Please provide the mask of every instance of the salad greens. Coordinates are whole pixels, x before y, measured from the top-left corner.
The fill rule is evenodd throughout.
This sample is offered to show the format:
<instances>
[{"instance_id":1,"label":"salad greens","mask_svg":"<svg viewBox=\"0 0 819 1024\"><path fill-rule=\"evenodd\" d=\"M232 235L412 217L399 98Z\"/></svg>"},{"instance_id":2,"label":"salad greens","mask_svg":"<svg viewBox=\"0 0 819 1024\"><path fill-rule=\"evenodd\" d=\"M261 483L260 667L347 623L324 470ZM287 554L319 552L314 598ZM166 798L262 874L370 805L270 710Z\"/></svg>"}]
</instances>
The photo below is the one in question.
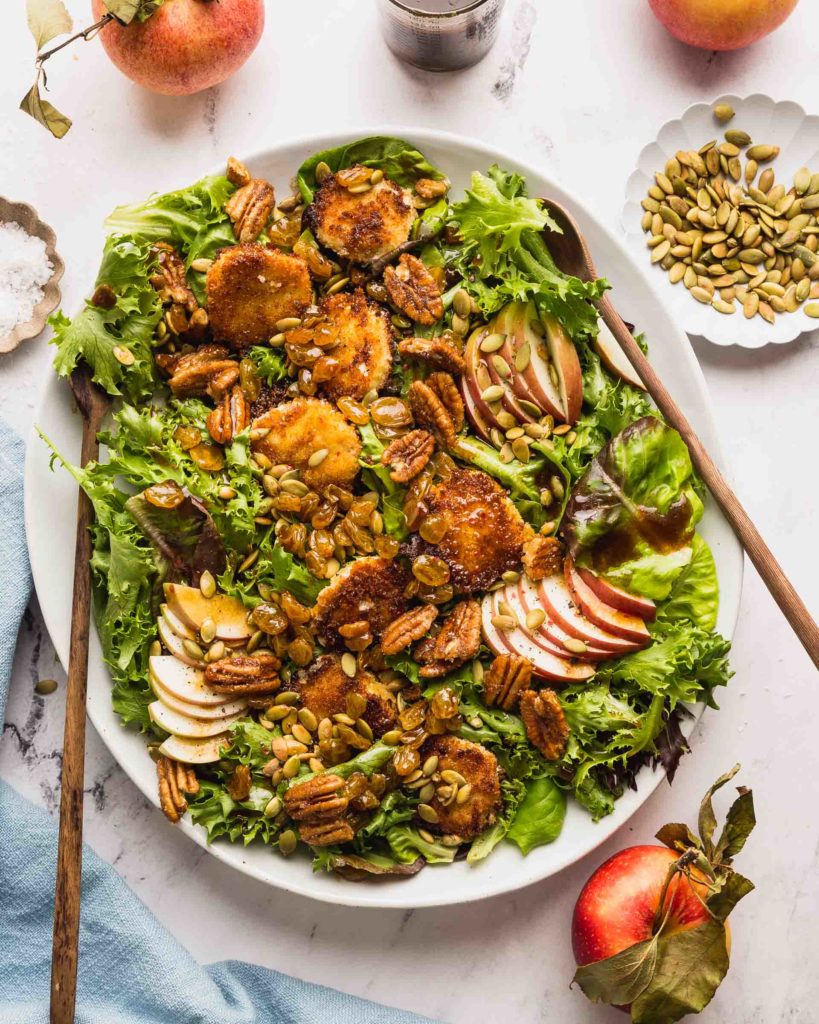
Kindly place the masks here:
<instances>
[{"instance_id":1,"label":"salad greens","mask_svg":"<svg viewBox=\"0 0 819 1024\"><path fill-rule=\"evenodd\" d=\"M582 375L583 409L570 431L530 438L526 461L513 457L466 429L443 459L488 474L503 488L532 532L556 530L576 562L620 587L658 602L647 647L597 663L591 679L558 689L569 735L562 757L549 761L531 741L519 713L490 704L483 680L493 655L486 646L434 680L421 675L422 661L407 649L374 661L400 691L403 709L448 690L458 702L454 736L489 751L499 769L500 795L496 813L468 843L435 833L419 813L422 789L403 786L393 768L396 744L376 737L364 750L350 749L331 771L349 786L362 784L380 793L375 806L357 815L353 841L314 848L314 870L339 870L354 878L370 874L410 875L426 864L451 864L459 852L476 865L506 840L524 854L559 837L570 796L599 820L646 763L663 763L671 777L686 746L680 725L690 703L716 705L714 691L729 680L728 642L714 632L719 593L713 555L695 528L704 511L687 450L678 434L664 423L645 395L609 372L589 343L598 331L593 301L608 287L605 281L586 283L560 273L548 252L548 232L556 230L541 201L528 197L522 176L493 167L475 174L462 200L452 203L446 195L423 204L414 232L424 231L420 258L446 282L442 320L412 329L418 337L452 339L456 292L466 291L477 319L486 320L511 301L530 301L560 322L574 342ZM252 420L222 445L211 444L212 395L174 396L166 386L166 368L178 354L163 326L164 306L152 283L156 242L172 245L183 258L197 300L206 301L205 277L190 266L235 244L233 226L223 207L235 190L226 177L212 176L176 191L113 212L94 297L72 321L59 312L53 319L56 371L65 377L83 360L92 368L94 380L118 401L100 438L105 458L82 469L65 464L94 505L92 572L97 628L113 682L113 705L123 722L164 740L147 709L156 698L148 680L148 658L158 650L156 624L165 582L197 582L205 570L255 618L286 592L309 610L330 581L311 570L309 538L323 528L275 510L279 486L254 448ZM191 817L214 839L287 847L294 829L281 805L290 786L314 779L320 766L304 757L285 778L272 750L287 735L282 720L254 706L236 723L214 762L196 768L200 788L187 799ZM445 180L444 173L404 139L370 138L312 155L298 169L298 188L305 203L313 199L325 163L332 171L362 163L412 191L420 179ZM392 435L356 418L360 449L355 497L377 499L379 529L405 562L414 556L404 506L413 481L396 480L381 459ZM250 404L262 395L271 407L298 394L292 353L280 342L252 345L242 353L241 379L256 377ZM383 393L404 398L430 368L396 356ZM282 676L290 684L304 664L281 644ZM280 542L281 526L305 525L304 544ZM157 505L157 488L179 491L173 508ZM357 551L341 537L330 544L341 560ZM443 619L456 600L450 592L440 604Z\"/></svg>"}]
</instances>

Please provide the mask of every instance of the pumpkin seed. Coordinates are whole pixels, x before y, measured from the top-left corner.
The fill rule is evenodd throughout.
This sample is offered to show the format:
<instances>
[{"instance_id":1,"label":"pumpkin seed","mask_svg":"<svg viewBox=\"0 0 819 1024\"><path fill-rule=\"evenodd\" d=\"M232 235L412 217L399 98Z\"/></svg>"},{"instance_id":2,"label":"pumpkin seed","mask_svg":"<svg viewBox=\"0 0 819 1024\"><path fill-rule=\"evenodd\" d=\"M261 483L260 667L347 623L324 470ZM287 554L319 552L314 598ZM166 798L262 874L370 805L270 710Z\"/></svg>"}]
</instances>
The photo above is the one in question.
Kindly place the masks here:
<instances>
[{"instance_id":1,"label":"pumpkin seed","mask_svg":"<svg viewBox=\"0 0 819 1024\"><path fill-rule=\"evenodd\" d=\"M481 397L484 401L491 402L497 401L501 399L505 393L505 388L501 385L493 384L484 389L481 393Z\"/></svg>"},{"instance_id":2,"label":"pumpkin seed","mask_svg":"<svg viewBox=\"0 0 819 1024\"><path fill-rule=\"evenodd\" d=\"M538 630L545 620L546 614L544 610L540 609L533 609L528 612L525 620L527 628L533 631Z\"/></svg>"},{"instance_id":3,"label":"pumpkin seed","mask_svg":"<svg viewBox=\"0 0 819 1024\"><path fill-rule=\"evenodd\" d=\"M721 123L726 123L734 117L735 111L733 107L727 103L719 103L713 109L714 118Z\"/></svg>"},{"instance_id":4,"label":"pumpkin seed","mask_svg":"<svg viewBox=\"0 0 819 1024\"><path fill-rule=\"evenodd\" d=\"M780 147L766 144L758 144L750 147L747 151L747 157L760 163L767 162L775 158L780 153Z\"/></svg>"},{"instance_id":5,"label":"pumpkin seed","mask_svg":"<svg viewBox=\"0 0 819 1024\"><path fill-rule=\"evenodd\" d=\"M48 695L56 691L58 684L55 679L44 679L39 681L35 686L34 689L37 694L43 696Z\"/></svg>"},{"instance_id":6,"label":"pumpkin seed","mask_svg":"<svg viewBox=\"0 0 819 1024\"><path fill-rule=\"evenodd\" d=\"M209 618L204 619L199 630L200 636L203 642L207 645L211 644L215 638L216 632L216 625L213 619Z\"/></svg>"},{"instance_id":7,"label":"pumpkin seed","mask_svg":"<svg viewBox=\"0 0 819 1024\"><path fill-rule=\"evenodd\" d=\"M182 643L184 651L190 657L197 661L201 661L204 660L204 651L195 641L188 639L183 639Z\"/></svg>"},{"instance_id":8,"label":"pumpkin seed","mask_svg":"<svg viewBox=\"0 0 819 1024\"><path fill-rule=\"evenodd\" d=\"M456 804L461 805L465 804L469 799L471 797L473 788L471 784L468 783L457 790L456 800Z\"/></svg>"},{"instance_id":9,"label":"pumpkin seed","mask_svg":"<svg viewBox=\"0 0 819 1024\"><path fill-rule=\"evenodd\" d=\"M724 136L727 142L739 148L744 148L750 145L752 140L749 134L743 130L731 129L725 132Z\"/></svg>"},{"instance_id":10,"label":"pumpkin seed","mask_svg":"<svg viewBox=\"0 0 819 1024\"><path fill-rule=\"evenodd\" d=\"M819 318L819 302L809 302L804 307L804 311L806 315L812 318Z\"/></svg>"},{"instance_id":11,"label":"pumpkin seed","mask_svg":"<svg viewBox=\"0 0 819 1024\"><path fill-rule=\"evenodd\" d=\"M282 799L275 795L264 807L263 814L265 817L272 818L276 817L281 811L283 807Z\"/></svg>"},{"instance_id":12,"label":"pumpkin seed","mask_svg":"<svg viewBox=\"0 0 819 1024\"><path fill-rule=\"evenodd\" d=\"M311 468L317 468L327 457L330 451L326 448L315 450L308 459L308 466Z\"/></svg>"},{"instance_id":13,"label":"pumpkin seed","mask_svg":"<svg viewBox=\"0 0 819 1024\"><path fill-rule=\"evenodd\" d=\"M567 637L562 643L563 647L572 653L585 653L588 649L587 644L583 641L574 637Z\"/></svg>"},{"instance_id":14,"label":"pumpkin seed","mask_svg":"<svg viewBox=\"0 0 819 1024\"><path fill-rule=\"evenodd\" d=\"M357 671L357 662L355 656L349 652L345 652L341 657L341 667L345 674L350 678L355 678Z\"/></svg>"},{"instance_id":15,"label":"pumpkin seed","mask_svg":"<svg viewBox=\"0 0 819 1024\"><path fill-rule=\"evenodd\" d=\"M439 820L439 816L433 807L426 803L419 803L417 809L418 815L425 821L432 824L436 824Z\"/></svg>"},{"instance_id":16,"label":"pumpkin seed","mask_svg":"<svg viewBox=\"0 0 819 1024\"><path fill-rule=\"evenodd\" d=\"M280 853L284 856L289 856L295 851L298 842L296 834L291 828L282 832L279 837L278 846Z\"/></svg>"},{"instance_id":17,"label":"pumpkin seed","mask_svg":"<svg viewBox=\"0 0 819 1024\"><path fill-rule=\"evenodd\" d=\"M526 370L530 363L531 357L531 349L529 343L525 342L517 351L515 354L514 361L515 369L519 372Z\"/></svg>"},{"instance_id":18,"label":"pumpkin seed","mask_svg":"<svg viewBox=\"0 0 819 1024\"><path fill-rule=\"evenodd\" d=\"M495 333L486 336L481 342L479 346L482 352L490 353L498 351L504 344L506 339L503 334Z\"/></svg>"},{"instance_id":19,"label":"pumpkin seed","mask_svg":"<svg viewBox=\"0 0 819 1024\"><path fill-rule=\"evenodd\" d=\"M212 574L209 570L205 570L200 577L200 590L203 596L208 599L214 596L216 589L216 583Z\"/></svg>"},{"instance_id":20,"label":"pumpkin seed","mask_svg":"<svg viewBox=\"0 0 819 1024\"><path fill-rule=\"evenodd\" d=\"M725 300L721 299L714 299L712 303L712 307L722 314L732 314L736 311L733 302L723 301Z\"/></svg>"},{"instance_id":21,"label":"pumpkin seed","mask_svg":"<svg viewBox=\"0 0 819 1024\"><path fill-rule=\"evenodd\" d=\"M690 289L693 297L703 304L710 304L712 300L711 293L701 286L697 285Z\"/></svg>"}]
</instances>

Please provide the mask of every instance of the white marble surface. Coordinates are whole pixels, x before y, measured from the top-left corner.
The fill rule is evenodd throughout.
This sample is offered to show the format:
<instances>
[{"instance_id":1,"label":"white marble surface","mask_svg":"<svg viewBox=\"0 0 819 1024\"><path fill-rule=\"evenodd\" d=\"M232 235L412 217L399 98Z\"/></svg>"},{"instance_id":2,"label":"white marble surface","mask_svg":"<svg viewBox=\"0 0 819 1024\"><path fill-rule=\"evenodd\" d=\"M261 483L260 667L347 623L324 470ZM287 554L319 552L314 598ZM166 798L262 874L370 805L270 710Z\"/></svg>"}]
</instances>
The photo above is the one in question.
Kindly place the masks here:
<instances>
[{"instance_id":1,"label":"white marble surface","mask_svg":"<svg viewBox=\"0 0 819 1024\"><path fill-rule=\"evenodd\" d=\"M103 217L115 203L188 181L229 153L245 154L278 139L336 128L393 124L451 128L525 155L578 191L612 226L618 223L625 181L643 144L689 103L730 91L796 99L814 113L819 9L806 0L780 32L746 52L724 56L690 50L673 42L653 19L644 0L590 0L569 4L509 0L500 43L481 66L446 78L403 67L383 48L369 0L303 0L291 6L271 2L265 39L245 70L223 87L182 101L151 97L122 80L93 43L52 62L53 100L75 118L75 129L59 144L13 108L31 78L31 53L20 2L4 21L0 131L0 193L33 203L56 230L67 270L62 290L69 309L80 300L95 273ZM573 902L585 878L606 855L631 842L646 842L664 820L692 820L707 782L738 759L755 791L760 826L743 856L743 869L759 887L736 912L732 971L702 1019L717 1024L815 1022L819 1000L815 945L819 902L815 672L752 569L748 569L733 658L736 674L718 713L708 713L672 789L662 785L627 828L573 869L519 894L456 909L377 913L330 907L272 890L232 872L174 832L125 777L92 730L88 737L86 837L191 952L202 961L239 957L458 1024L493 1019L553 1022L621 1021L620 1014L591 1006L568 986L572 968L568 931ZM816 548L816 420L819 361L816 333L786 347L747 352L694 343L710 387L727 457L741 497L814 613L819 607ZM34 602L21 635L0 759L0 775L53 812L58 799L64 680ZM24 433L29 427L50 356L42 339L0 361L0 410ZM54 676L62 683L57 693L44 699L32 693L36 679ZM68 0L78 20L87 14L88 3Z\"/></svg>"}]
</instances>

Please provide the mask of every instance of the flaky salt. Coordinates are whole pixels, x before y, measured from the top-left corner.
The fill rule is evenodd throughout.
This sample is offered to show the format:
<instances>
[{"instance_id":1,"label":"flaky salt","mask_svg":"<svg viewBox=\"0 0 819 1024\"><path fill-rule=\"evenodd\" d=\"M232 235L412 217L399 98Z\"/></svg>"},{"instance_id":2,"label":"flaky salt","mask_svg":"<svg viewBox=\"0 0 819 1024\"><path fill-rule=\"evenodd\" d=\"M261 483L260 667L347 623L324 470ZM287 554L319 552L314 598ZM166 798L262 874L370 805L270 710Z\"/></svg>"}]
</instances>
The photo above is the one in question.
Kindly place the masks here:
<instances>
[{"instance_id":1,"label":"flaky salt","mask_svg":"<svg viewBox=\"0 0 819 1024\"><path fill-rule=\"evenodd\" d=\"M0 223L0 337L8 334L18 325L31 319L35 307L43 297L43 287L52 275L53 267L48 258L46 245L39 237L29 235L17 222Z\"/></svg>"}]
</instances>

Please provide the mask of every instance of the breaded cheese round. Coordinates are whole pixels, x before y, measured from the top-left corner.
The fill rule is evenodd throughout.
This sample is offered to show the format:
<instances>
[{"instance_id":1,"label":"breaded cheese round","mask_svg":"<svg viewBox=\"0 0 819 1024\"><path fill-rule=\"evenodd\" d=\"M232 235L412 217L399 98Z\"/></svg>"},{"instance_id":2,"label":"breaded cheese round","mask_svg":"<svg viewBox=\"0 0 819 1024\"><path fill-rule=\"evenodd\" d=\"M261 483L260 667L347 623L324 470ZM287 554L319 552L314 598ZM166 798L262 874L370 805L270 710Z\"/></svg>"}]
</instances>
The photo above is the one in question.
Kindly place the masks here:
<instances>
[{"instance_id":1,"label":"breaded cheese round","mask_svg":"<svg viewBox=\"0 0 819 1024\"><path fill-rule=\"evenodd\" d=\"M432 736L426 741L421 749L422 762L433 755L438 757L437 775L447 771L457 772L471 788L468 799L461 803L454 800L446 806L436 795L428 801L437 814L439 820L434 824L423 821L423 826L446 835L456 835L466 840L473 839L495 822L502 803L499 764L494 754L479 744L450 735Z\"/></svg>"},{"instance_id":2,"label":"breaded cheese round","mask_svg":"<svg viewBox=\"0 0 819 1024\"><path fill-rule=\"evenodd\" d=\"M339 293L325 298L319 307L328 320L323 330L334 339L335 344L327 347L328 355L338 362L338 368L331 378L321 385L322 393L334 400L347 396L360 400L370 389L381 389L391 373L393 332L388 312L382 307L369 300L360 289L350 293Z\"/></svg>"},{"instance_id":3,"label":"breaded cheese round","mask_svg":"<svg viewBox=\"0 0 819 1024\"><path fill-rule=\"evenodd\" d=\"M435 485L423 496L425 513L443 517L448 529L441 541L428 549L449 564L453 584L460 593L473 593L485 590L506 571L518 569L521 563L523 543L532 532L503 488L487 474L479 470L458 469L447 479Z\"/></svg>"},{"instance_id":4,"label":"breaded cheese round","mask_svg":"<svg viewBox=\"0 0 819 1024\"><path fill-rule=\"evenodd\" d=\"M277 331L276 323L286 317L300 316L313 299L312 285L307 265L303 259L257 243L246 243L226 248L220 252L207 273L206 284L209 318L214 340L227 343L234 349L242 349L252 345L266 343Z\"/></svg>"},{"instance_id":5,"label":"breaded cheese round","mask_svg":"<svg viewBox=\"0 0 819 1024\"><path fill-rule=\"evenodd\" d=\"M325 180L318 189L306 214L307 220L320 243L340 256L361 264L369 262L392 251L407 240L416 217L410 192L386 177L363 193L354 194L342 185L336 174Z\"/></svg>"},{"instance_id":6,"label":"breaded cheese round","mask_svg":"<svg viewBox=\"0 0 819 1024\"><path fill-rule=\"evenodd\" d=\"M368 621L372 635L377 639L389 623L406 611L410 601L403 593L412 576L399 562L369 555L347 564L319 594L315 609L315 622L317 634L322 644L335 649L344 649L344 639L338 632L339 627L361 621Z\"/></svg>"},{"instance_id":7,"label":"breaded cheese round","mask_svg":"<svg viewBox=\"0 0 819 1024\"><path fill-rule=\"evenodd\" d=\"M321 491L331 484L349 486L358 474L361 443L357 430L343 416L340 412L324 400L308 397L298 397L289 402L276 406L255 419L251 425L253 429L268 429L268 434L252 443L252 450L266 455L274 465L286 464L298 470L302 482L312 490ZM319 450L327 453L314 467L308 463Z\"/></svg>"},{"instance_id":8,"label":"breaded cheese round","mask_svg":"<svg viewBox=\"0 0 819 1024\"><path fill-rule=\"evenodd\" d=\"M347 698L352 694L357 694L366 700L366 708L361 715L377 737L394 727L396 720L396 698L371 672L359 669L354 677L350 677L342 670L340 656L330 654L318 658L299 674L295 681L295 686L300 696L302 704L312 712L318 720L347 712Z\"/></svg>"}]
</instances>

